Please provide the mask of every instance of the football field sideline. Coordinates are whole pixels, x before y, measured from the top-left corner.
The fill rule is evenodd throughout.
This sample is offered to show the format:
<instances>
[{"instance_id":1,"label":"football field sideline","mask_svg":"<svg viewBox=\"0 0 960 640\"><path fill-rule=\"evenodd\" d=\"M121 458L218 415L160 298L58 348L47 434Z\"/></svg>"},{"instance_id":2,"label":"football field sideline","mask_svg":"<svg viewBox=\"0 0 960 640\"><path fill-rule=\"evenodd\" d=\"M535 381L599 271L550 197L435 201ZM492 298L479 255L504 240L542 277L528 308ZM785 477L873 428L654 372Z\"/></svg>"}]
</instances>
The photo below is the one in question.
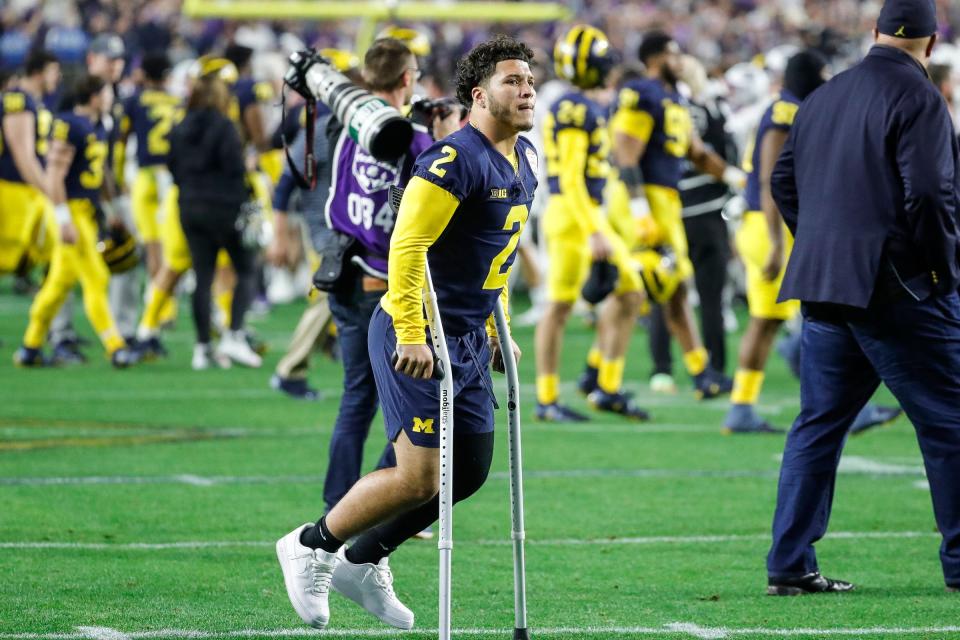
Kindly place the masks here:
<instances>
[{"instance_id":1,"label":"football field sideline","mask_svg":"<svg viewBox=\"0 0 960 640\"><path fill-rule=\"evenodd\" d=\"M960 626L920 627L804 628L765 628L759 627L743 628L707 627L688 622L673 622L660 627L628 626L599 626L543 628L529 627L533 637L564 637L572 634L623 637L658 637L712 639L719 640L744 636L775 637L843 637L884 636L896 637L937 634L960 634ZM226 631L208 631L193 629L163 629L148 631L125 631L104 627L78 626L74 632L44 633L0 634L0 640L141 640L171 638L201 639L236 638L367 638L425 636L437 636L437 629L416 629L409 631L394 629L326 629L321 631L307 628L245 629ZM453 628L453 637L508 637L513 629L488 628Z\"/></svg>"}]
</instances>

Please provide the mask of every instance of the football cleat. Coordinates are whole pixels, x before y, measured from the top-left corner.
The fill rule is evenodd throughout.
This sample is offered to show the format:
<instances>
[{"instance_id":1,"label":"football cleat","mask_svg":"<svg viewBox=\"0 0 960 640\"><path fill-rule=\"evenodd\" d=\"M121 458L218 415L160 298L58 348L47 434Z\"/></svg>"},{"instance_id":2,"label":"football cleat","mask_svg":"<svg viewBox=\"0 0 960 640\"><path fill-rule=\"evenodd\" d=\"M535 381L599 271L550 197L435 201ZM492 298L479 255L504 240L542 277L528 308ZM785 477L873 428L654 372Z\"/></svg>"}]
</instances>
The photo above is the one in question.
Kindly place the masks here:
<instances>
[{"instance_id":1,"label":"football cleat","mask_svg":"<svg viewBox=\"0 0 960 640\"><path fill-rule=\"evenodd\" d=\"M36 348L30 348L22 345L15 353L13 359L14 364L19 367L30 368L35 368L51 366L55 364L43 355L42 349Z\"/></svg>"},{"instance_id":2,"label":"football cleat","mask_svg":"<svg viewBox=\"0 0 960 640\"><path fill-rule=\"evenodd\" d=\"M589 420L587 416L576 411L564 405L555 402L547 404L538 403L536 408L535 419L542 422L561 423L572 423L585 422Z\"/></svg>"},{"instance_id":3,"label":"football cleat","mask_svg":"<svg viewBox=\"0 0 960 640\"><path fill-rule=\"evenodd\" d=\"M702 400L712 399L724 394L730 393L733 386L733 381L728 377L715 371L708 367L698 375L694 377L694 392L697 399Z\"/></svg>"},{"instance_id":4,"label":"football cleat","mask_svg":"<svg viewBox=\"0 0 960 640\"><path fill-rule=\"evenodd\" d=\"M855 586L849 582L827 578L817 572L798 577L790 578L768 578L767 594L778 596L792 596L819 593L839 593L853 591Z\"/></svg>"},{"instance_id":5,"label":"football cleat","mask_svg":"<svg viewBox=\"0 0 960 640\"><path fill-rule=\"evenodd\" d=\"M858 435L872 428L891 423L899 417L903 412L899 406L895 407L885 407L872 404L866 404L855 419L849 431L850 435Z\"/></svg>"},{"instance_id":6,"label":"football cleat","mask_svg":"<svg viewBox=\"0 0 960 640\"><path fill-rule=\"evenodd\" d=\"M348 561L343 546L336 555L336 561L331 584L334 590L357 603L367 611L388 625L405 630L413 629L414 623L414 613L398 599L393 589L393 576L386 556L377 563L354 564Z\"/></svg>"},{"instance_id":7,"label":"football cleat","mask_svg":"<svg viewBox=\"0 0 960 640\"><path fill-rule=\"evenodd\" d=\"M271 388L280 391L293 398L312 401L320 399L320 395L317 389L309 387L306 380L289 378L284 378L275 374L270 378L270 384Z\"/></svg>"},{"instance_id":8,"label":"football cleat","mask_svg":"<svg viewBox=\"0 0 960 640\"><path fill-rule=\"evenodd\" d=\"M621 392L611 394L598 389L588 396L588 401L596 410L614 413L638 421L650 421L650 414L645 410L636 405L631 395Z\"/></svg>"},{"instance_id":9,"label":"football cleat","mask_svg":"<svg viewBox=\"0 0 960 640\"><path fill-rule=\"evenodd\" d=\"M276 553L283 575L288 597L296 612L304 622L314 628L323 629L329 621L329 591L338 560L338 554L327 552L321 549L312 549L301 544L300 535L305 528L313 527L313 523L305 523L276 542Z\"/></svg>"},{"instance_id":10,"label":"football cleat","mask_svg":"<svg viewBox=\"0 0 960 640\"><path fill-rule=\"evenodd\" d=\"M80 343L76 340L67 339L59 342L54 345L52 355L52 361L56 364L60 365L85 364L87 359L80 349Z\"/></svg>"},{"instance_id":11,"label":"football cleat","mask_svg":"<svg viewBox=\"0 0 960 640\"><path fill-rule=\"evenodd\" d=\"M753 405L745 404L731 404L720 433L725 435L759 433L783 433L783 430L772 426L757 414Z\"/></svg>"},{"instance_id":12,"label":"football cleat","mask_svg":"<svg viewBox=\"0 0 960 640\"><path fill-rule=\"evenodd\" d=\"M133 366L141 362L142 355L140 351L130 346L124 346L110 354L110 361L114 368L123 369Z\"/></svg>"},{"instance_id":13,"label":"football cleat","mask_svg":"<svg viewBox=\"0 0 960 640\"><path fill-rule=\"evenodd\" d=\"M151 361L168 357L168 352L158 337L154 336L138 342L138 348L142 355L143 361Z\"/></svg>"},{"instance_id":14,"label":"football cleat","mask_svg":"<svg viewBox=\"0 0 960 640\"><path fill-rule=\"evenodd\" d=\"M780 434L784 433L784 429L776 428L766 421L762 420L756 423L740 426L723 426L720 432L724 435L745 434L754 434L758 433L765 434Z\"/></svg>"},{"instance_id":15,"label":"football cleat","mask_svg":"<svg viewBox=\"0 0 960 640\"><path fill-rule=\"evenodd\" d=\"M589 396L589 394L598 389L598 369L587 365L578 380L578 391L585 396Z\"/></svg>"}]
</instances>

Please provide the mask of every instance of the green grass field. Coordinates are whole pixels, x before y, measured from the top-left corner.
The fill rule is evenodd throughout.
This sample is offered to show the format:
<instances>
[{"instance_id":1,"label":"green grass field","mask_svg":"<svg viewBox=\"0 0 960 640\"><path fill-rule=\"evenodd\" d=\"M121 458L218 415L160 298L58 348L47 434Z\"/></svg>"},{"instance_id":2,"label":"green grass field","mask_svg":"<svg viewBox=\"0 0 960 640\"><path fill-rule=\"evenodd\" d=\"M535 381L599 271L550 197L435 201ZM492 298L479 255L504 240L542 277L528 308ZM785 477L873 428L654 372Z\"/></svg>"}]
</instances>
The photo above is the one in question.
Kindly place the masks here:
<instances>
[{"instance_id":1,"label":"green grass field","mask_svg":"<svg viewBox=\"0 0 960 640\"><path fill-rule=\"evenodd\" d=\"M397 592L417 614L417 631L395 633L334 593L329 630L316 633L302 626L287 600L273 548L275 540L298 524L320 517L327 445L338 403L341 374L337 365L318 357L310 380L326 394L318 403L295 402L268 389L269 376L301 307L282 307L254 325L273 347L262 370L190 371L192 332L187 310L167 342L172 358L125 372L113 371L94 345L89 366L62 370L17 370L10 361L26 322L27 300L13 297L3 281L0 297L0 639L83 638L268 638L303 636L431 638L436 635L437 551L435 542L410 541L392 557ZM960 599L944 592L934 521L914 433L905 419L850 441L838 485L831 533L817 546L824 572L856 582L859 590L847 595L775 599L765 596L765 565L783 436L725 437L718 432L726 401L697 403L688 388L676 396L653 396L646 390L646 336L638 330L628 368L628 385L654 413L654 422L643 426L600 415L584 426L550 426L533 422L532 329L515 331L526 356L521 364L530 624L535 638L599 639L616 638L943 638L960 636ZM478 495L456 509L453 618L458 638L510 637L512 626L512 574L504 412L499 412L497 451L491 478ZM769 365L763 409L777 425L788 426L797 410L797 384L776 356ZM585 409L572 384L591 338L588 330L574 322L566 343L564 396ZM379 417L369 438L367 464L372 466L385 440Z\"/></svg>"}]
</instances>

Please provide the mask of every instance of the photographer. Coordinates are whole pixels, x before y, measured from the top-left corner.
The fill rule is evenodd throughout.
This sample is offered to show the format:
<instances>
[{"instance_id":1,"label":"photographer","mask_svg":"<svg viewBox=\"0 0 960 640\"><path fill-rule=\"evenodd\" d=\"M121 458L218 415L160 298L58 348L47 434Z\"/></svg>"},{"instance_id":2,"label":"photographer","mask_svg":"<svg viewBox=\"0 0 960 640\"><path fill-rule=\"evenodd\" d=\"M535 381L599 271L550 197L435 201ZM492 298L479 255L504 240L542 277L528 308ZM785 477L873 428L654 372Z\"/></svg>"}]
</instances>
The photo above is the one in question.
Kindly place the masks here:
<instances>
[{"instance_id":1,"label":"photographer","mask_svg":"<svg viewBox=\"0 0 960 640\"><path fill-rule=\"evenodd\" d=\"M211 289L219 249L226 250L236 271L237 279L233 297L230 330L224 333L217 348L217 361L231 360L250 367L260 367L261 359L249 346L242 331L243 319L252 295L254 255L243 244L237 221L241 207L250 197L244 178L245 170L240 134L228 115L230 93L226 83L216 74L209 74L198 78L188 99L186 117L171 132L168 165L179 192L178 199L181 223L191 255L197 283L193 295L193 312L197 338L192 363L193 369L206 369L214 364L214 355L210 347L211 307Z\"/></svg>"},{"instance_id":2,"label":"photographer","mask_svg":"<svg viewBox=\"0 0 960 640\"><path fill-rule=\"evenodd\" d=\"M430 133L423 127L416 125L409 151L393 164L377 160L352 139L345 128L331 116L325 127L332 150L330 190L326 203L326 219L329 228L355 240L350 254L364 266L356 269L348 256L341 276L329 294L329 305L337 327L344 370L344 391L329 450L329 462L324 488L324 499L327 510L331 509L359 478L364 443L378 406L378 396L367 348L367 333L371 315L386 290L387 256L395 215L389 199L390 185L405 186L417 156L433 143ZM412 99L414 85L420 73L416 58L406 45L396 39L386 38L375 41L366 54L362 78L370 92L401 111ZM441 119L442 107L431 114L434 138L444 137L460 128L460 109L452 109ZM324 125L322 118L317 125L318 132ZM388 462L386 453L380 466Z\"/></svg>"}]
</instances>

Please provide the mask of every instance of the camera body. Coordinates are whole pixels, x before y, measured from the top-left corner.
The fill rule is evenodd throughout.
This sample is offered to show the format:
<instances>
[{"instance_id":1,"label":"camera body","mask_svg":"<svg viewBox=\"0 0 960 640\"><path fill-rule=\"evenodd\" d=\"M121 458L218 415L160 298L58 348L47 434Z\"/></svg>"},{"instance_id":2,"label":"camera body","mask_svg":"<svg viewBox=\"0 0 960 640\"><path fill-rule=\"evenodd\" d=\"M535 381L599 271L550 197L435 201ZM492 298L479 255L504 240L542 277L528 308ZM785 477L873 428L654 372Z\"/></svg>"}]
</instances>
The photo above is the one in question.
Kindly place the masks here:
<instances>
[{"instance_id":1,"label":"camera body","mask_svg":"<svg viewBox=\"0 0 960 640\"><path fill-rule=\"evenodd\" d=\"M361 88L336 69L331 62L310 49L292 53L289 59L291 65L284 79L285 83L308 100L319 100L327 105L357 143L380 161L393 162L408 151L413 137L412 124L399 111L365 89Z\"/></svg>"},{"instance_id":2,"label":"camera body","mask_svg":"<svg viewBox=\"0 0 960 640\"><path fill-rule=\"evenodd\" d=\"M428 128L433 124L434 119L444 119L448 117L457 110L461 121L467 116L467 110L456 98L450 97L442 97L444 98L432 99L426 98L415 100L411 105L411 112L410 117L413 122Z\"/></svg>"}]
</instances>

